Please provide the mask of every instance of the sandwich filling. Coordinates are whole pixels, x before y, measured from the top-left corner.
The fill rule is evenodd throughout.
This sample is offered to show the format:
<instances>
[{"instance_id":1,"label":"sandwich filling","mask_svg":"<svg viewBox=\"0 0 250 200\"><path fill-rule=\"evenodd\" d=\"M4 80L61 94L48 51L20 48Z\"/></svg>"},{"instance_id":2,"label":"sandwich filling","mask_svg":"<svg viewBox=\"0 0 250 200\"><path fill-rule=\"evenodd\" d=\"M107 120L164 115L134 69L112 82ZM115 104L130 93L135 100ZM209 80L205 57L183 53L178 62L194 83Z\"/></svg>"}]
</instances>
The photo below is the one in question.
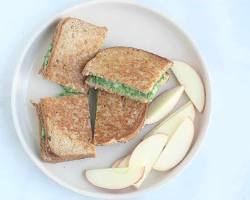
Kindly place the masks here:
<instances>
[{"instance_id":1,"label":"sandwich filling","mask_svg":"<svg viewBox=\"0 0 250 200\"><path fill-rule=\"evenodd\" d=\"M140 98L146 99L149 101L150 101L154 98L160 87L162 83L166 80L166 76L164 75L161 76L161 77L155 84L151 91L147 93L144 93L132 87L126 85L122 83L117 82L113 82L97 76L90 76L87 78L87 82L88 82L91 84L100 85L106 88L111 90L116 93L118 93L122 95L134 97L139 99Z\"/></svg>"},{"instance_id":2,"label":"sandwich filling","mask_svg":"<svg viewBox=\"0 0 250 200\"><path fill-rule=\"evenodd\" d=\"M82 93L70 87L68 87L61 85L62 89L63 87L63 92L58 95L59 96L70 96L82 94Z\"/></svg>"},{"instance_id":3,"label":"sandwich filling","mask_svg":"<svg viewBox=\"0 0 250 200\"><path fill-rule=\"evenodd\" d=\"M39 107L39 121L41 130L40 131L40 137L42 142L45 142L46 138L46 133L44 125L43 120L40 114L42 113L40 113L41 111Z\"/></svg>"},{"instance_id":4,"label":"sandwich filling","mask_svg":"<svg viewBox=\"0 0 250 200\"><path fill-rule=\"evenodd\" d=\"M45 129L42 125L41 130L41 138L43 142L44 142L46 138L46 134Z\"/></svg>"},{"instance_id":5,"label":"sandwich filling","mask_svg":"<svg viewBox=\"0 0 250 200\"><path fill-rule=\"evenodd\" d=\"M46 53L44 57L43 64L43 68L47 67L48 66L49 58L51 55L53 47L53 44L50 44Z\"/></svg>"},{"instance_id":6,"label":"sandwich filling","mask_svg":"<svg viewBox=\"0 0 250 200\"><path fill-rule=\"evenodd\" d=\"M40 135L42 143L43 142L45 142L46 138L46 133L43 121L42 117L40 115L39 113L39 119L40 123L41 133ZM39 112L40 114L41 110L39 108Z\"/></svg>"}]
</instances>

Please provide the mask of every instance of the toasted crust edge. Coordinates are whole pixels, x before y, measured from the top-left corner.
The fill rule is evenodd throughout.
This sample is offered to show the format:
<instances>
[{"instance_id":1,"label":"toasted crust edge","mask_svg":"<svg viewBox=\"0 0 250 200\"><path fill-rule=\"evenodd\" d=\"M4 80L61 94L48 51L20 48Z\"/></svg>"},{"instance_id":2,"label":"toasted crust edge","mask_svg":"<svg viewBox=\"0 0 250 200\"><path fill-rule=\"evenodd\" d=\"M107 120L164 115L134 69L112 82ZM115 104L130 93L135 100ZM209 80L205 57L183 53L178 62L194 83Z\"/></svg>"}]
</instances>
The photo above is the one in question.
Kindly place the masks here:
<instances>
[{"instance_id":1,"label":"toasted crust edge","mask_svg":"<svg viewBox=\"0 0 250 200\"><path fill-rule=\"evenodd\" d=\"M43 120L42 118L42 114L41 109L39 104L33 103L32 102L33 106L37 109L36 110L38 116L39 124L39 135L40 151L40 158L45 161L49 162L53 162L53 163L62 161L64 160L57 155L52 153L50 153L46 147L46 141L42 141L42 134L41 130L42 128L41 121Z\"/></svg>"},{"instance_id":2,"label":"toasted crust edge","mask_svg":"<svg viewBox=\"0 0 250 200\"><path fill-rule=\"evenodd\" d=\"M169 65L173 65L173 62L170 60L166 58L151 52L141 49L129 46L112 46L114 47L110 47L104 48L99 50L97 54L102 53L104 51L111 49L127 48L130 49L138 51L141 51L152 55L157 57L159 59L164 60L168 63L167 66ZM83 69L83 73L85 73L84 71ZM91 61L90 59L89 63Z\"/></svg>"},{"instance_id":3,"label":"toasted crust edge","mask_svg":"<svg viewBox=\"0 0 250 200\"><path fill-rule=\"evenodd\" d=\"M53 35L52 42L53 47L56 46L56 45L61 34L62 25L69 19L71 18L69 17L63 19L62 20L61 18L56 27L56 30ZM48 65L45 67L41 66L41 68L39 72L39 74L43 75L43 77L47 79L45 72L46 74L46 68L50 66L51 64L51 58L54 54L54 48L52 48L52 51L50 57L48 59Z\"/></svg>"}]
</instances>

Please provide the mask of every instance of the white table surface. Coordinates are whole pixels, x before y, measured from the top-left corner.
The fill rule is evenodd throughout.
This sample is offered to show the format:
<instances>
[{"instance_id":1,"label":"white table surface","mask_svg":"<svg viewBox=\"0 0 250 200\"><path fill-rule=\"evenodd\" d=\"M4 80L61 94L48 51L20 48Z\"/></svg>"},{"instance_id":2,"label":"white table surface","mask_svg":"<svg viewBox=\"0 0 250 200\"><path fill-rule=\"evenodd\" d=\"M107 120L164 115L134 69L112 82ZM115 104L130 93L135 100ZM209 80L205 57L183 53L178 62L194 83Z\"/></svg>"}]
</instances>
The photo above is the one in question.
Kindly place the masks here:
<instances>
[{"instance_id":1,"label":"white table surface","mask_svg":"<svg viewBox=\"0 0 250 200\"><path fill-rule=\"evenodd\" d=\"M186 0L171 1L157 0L140 0L141 3L165 13L188 32L198 44L208 64L212 82L213 102L213 112L210 125L205 140L199 153L183 173L160 189L141 197L137 199L169 199L173 200L178 199L206 200L237 199L250 200L250 131L249 127L250 99L250 27L249 23L250 15L250 1L245 0L212 0L208 1ZM58 199L63 200L69 199L73 200L90 199L74 193L56 184L42 173L32 162L24 151L17 137L13 126L10 109L10 90L16 63L25 44L39 25L46 21L55 13L83 1L79 0L9 0L5 1L1 0L0 13L0 91L0 148L0 199L23 199L27 200L42 199L53 200Z\"/></svg>"}]
</instances>

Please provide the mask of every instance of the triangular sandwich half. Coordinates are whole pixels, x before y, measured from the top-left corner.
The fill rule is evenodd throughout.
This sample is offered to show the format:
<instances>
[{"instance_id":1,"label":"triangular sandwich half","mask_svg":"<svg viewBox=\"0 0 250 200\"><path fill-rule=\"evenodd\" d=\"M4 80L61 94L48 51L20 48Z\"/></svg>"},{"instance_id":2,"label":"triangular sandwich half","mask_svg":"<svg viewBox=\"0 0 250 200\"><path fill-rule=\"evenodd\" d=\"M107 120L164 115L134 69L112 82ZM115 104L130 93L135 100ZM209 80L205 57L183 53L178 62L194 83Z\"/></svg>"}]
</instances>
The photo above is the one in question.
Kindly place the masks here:
<instances>
[{"instance_id":1,"label":"triangular sandwich half","mask_svg":"<svg viewBox=\"0 0 250 200\"><path fill-rule=\"evenodd\" d=\"M41 157L44 161L51 162L60 162L70 160L80 159L88 157L95 157L95 146L92 142L92 134L89 120L89 116L88 97L85 95L72 95L74 96L54 97L49 97L41 99L39 103L35 104L37 112L39 117L40 131L40 135Z\"/></svg>"},{"instance_id":2,"label":"triangular sandwich half","mask_svg":"<svg viewBox=\"0 0 250 200\"><path fill-rule=\"evenodd\" d=\"M69 90L74 91L85 93L86 91L86 85L84 85L84 79L81 73L86 63L92 58L93 58L98 51L101 47L103 43L107 33L107 28L97 26L76 18L69 18L62 19L58 24L56 30L54 34L52 43L49 47L47 54L45 55L43 65L41 71L40 71L44 78L55 82L65 87Z\"/></svg>"}]
</instances>

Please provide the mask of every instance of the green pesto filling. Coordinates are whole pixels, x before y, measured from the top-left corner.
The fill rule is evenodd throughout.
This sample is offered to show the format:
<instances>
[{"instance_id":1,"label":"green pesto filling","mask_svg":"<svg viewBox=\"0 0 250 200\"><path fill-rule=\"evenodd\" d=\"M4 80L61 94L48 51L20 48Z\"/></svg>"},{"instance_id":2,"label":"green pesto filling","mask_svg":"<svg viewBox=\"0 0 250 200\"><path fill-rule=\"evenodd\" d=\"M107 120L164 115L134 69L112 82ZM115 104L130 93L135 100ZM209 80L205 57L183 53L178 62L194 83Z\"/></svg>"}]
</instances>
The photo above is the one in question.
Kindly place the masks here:
<instances>
[{"instance_id":1,"label":"green pesto filling","mask_svg":"<svg viewBox=\"0 0 250 200\"><path fill-rule=\"evenodd\" d=\"M50 44L46 53L44 57L43 64L44 69L46 67L47 67L49 61L49 57L50 57L52 52L53 46L54 45Z\"/></svg>"},{"instance_id":2,"label":"green pesto filling","mask_svg":"<svg viewBox=\"0 0 250 200\"><path fill-rule=\"evenodd\" d=\"M78 93L66 93L66 92L62 92L62 93L58 94L59 97L62 97L62 96L74 96L74 95L77 95ZM79 94L80 94L80 93Z\"/></svg>"},{"instance_id":3,"label":"green pesto filling","mask_svg":"<svg viewBox=\"0 0 250 200\"><path fill-rule=\"evenodd\" d=\"M82 93L70 87L68 87L61 85L62 89L63 87L63 92L58 95L59 96L70 96L82 94Z\"/></svg>"},{"instance_id":4,"label":"green pesto filling","mask_svg":"<svg viewBox=\"0 0 250 200\"><path fill-rule=\"evenodd\" d=\"M70 87L68 87L61 85L61 86L63 89L65 93L81 93L75 89L74 89Z\"/></svg>"},{"instance_id":5,"label":"green pesto filling","mask_svg":"<svg viewBox=\"0 0 250 200\"><path fill-rule=\"evenodd\" d=\"M45 129L42 125L41 130L41 138L44 143L46 136L46 134Z\"/></svg>"},{"instance_id":6,"label":"green pesto filling","mask_svg":"<svg viewBox=\"0 0 250 200\"><path fill-rule=\"evenodd\" d=\"M165 76L163 74L161 77L154 86L152 90L148 93L144 93L136 89L121 83L117 83L103 79L103 78L95 76L89 76L87 80L89 83L94 84L100 85L110 89L115 92L125 96L129 96L139 98L145 98L149 101L150 101L154 98L160 87L163 80L165 80Z\"/></svg>"}]
</instances>

